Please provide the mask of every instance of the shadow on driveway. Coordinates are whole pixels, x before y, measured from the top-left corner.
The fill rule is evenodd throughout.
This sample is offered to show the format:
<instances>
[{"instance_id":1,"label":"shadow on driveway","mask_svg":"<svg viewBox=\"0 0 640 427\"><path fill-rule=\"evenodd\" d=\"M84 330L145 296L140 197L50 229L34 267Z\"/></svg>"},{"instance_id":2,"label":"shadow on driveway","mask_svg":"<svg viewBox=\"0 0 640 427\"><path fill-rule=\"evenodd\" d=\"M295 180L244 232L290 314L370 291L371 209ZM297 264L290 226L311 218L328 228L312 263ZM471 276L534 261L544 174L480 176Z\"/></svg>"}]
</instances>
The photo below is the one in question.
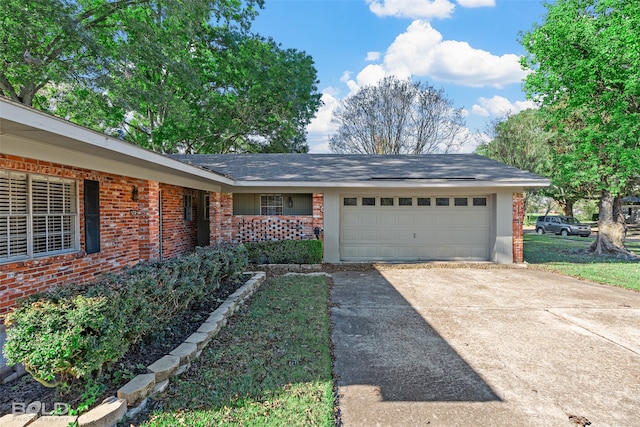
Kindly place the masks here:
<instances>
[{"instance_id":1,"label":"shadow on driveway","mask_svg":"<svg viewBox=\"0 0 640 427\"><path fill-rule=\"evenodd\" d=\"M499 397L482 378L393 287L379 272L342 272L333 274L335 284L332 291L332 301L340 301L332 306L331 315L333 326L332 338L335 346L335 370L338 377L338 386L367 385L376 387L383 401L424 402L478 402L501 401Z\"/></svg>"}]
</instances>

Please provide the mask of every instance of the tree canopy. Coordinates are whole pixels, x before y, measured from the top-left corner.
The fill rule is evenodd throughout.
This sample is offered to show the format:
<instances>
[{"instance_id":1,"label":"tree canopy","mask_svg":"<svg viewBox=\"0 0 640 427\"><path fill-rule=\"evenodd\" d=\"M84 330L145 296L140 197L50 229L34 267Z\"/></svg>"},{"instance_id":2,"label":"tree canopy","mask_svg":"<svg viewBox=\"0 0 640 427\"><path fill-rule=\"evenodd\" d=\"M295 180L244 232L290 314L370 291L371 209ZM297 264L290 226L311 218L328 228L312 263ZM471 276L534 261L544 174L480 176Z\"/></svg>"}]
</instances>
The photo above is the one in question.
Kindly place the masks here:
<instances>
[{"instance_id":1,"label":"tree canopy","mask_svg":"<svg viewBox=\"0 0 640 427\"><path fill-rule=\"evenodd\" d=\"M576 201L591 195L591 188L584 185L580 186L564 174L557 150L561 143L556 132L548 129L545 113L541 110L528 109L515 114L489 121L485 134L492 139L482 143L475 149L478 154L500 161L506 164L544 176L551 180L551 187L535 191L545 196L553 198L561 205L566 215L573 215L573 206ZM526 191L525 206L532 193Z\"/></svg>"},{"instance_id":2,"label":"tree canopy","mask_svg":"<svg viewBox=\"0 0 640 427\"><path fill-rule=\"evenodd\" d=\"M457 149L468 139L461 109L453 109L453 102L445 97L443 90L437 90L426 84L404 80L391 76L383 79L376 84L363 87L354 94L344 99L334 113L332 121L338 125L336 133L330 137L330 148L337 153L372 154L413 154L446 153Z\"/></svg>"},{"instance_id":3,"label":"tree canopy","mask_svg":"<svg viewBox=\"0 0 640 427\"><path fill-rule=\"evenodd\" d=\"M529 97L539 101L553 129L558 132L560 144L554 147L562 162L563 174L575 183L591 186L600 194L600 217L598 238L593 248L595 252L612 251L624 251L624 225L619 214L619 197L638 174L640 169L640 28L640 2L624 0L558 0L548 4L545 22L522 35L521 42L529 54L522 59L523 66L534 71L526 77L525 88Z\"/></svg>"},{"instance_id":4,"label":"tree canopy","mask_svg":"<svg viewBox=\"0 0 640 427\"><path fill-rule=\"evenodd\" d=\"M180 152L307 151L305 128L320 104L316 74L312 59L303 52L281 48L274 40L249 33L250 24L264 0L230 1L210 0L79 0L71 2L36 0L26 3L20 0L1 0L3 13L0 37L4 43L0 45L0 93L12 99L161 152Z\"/></svg>"}]
</instances>

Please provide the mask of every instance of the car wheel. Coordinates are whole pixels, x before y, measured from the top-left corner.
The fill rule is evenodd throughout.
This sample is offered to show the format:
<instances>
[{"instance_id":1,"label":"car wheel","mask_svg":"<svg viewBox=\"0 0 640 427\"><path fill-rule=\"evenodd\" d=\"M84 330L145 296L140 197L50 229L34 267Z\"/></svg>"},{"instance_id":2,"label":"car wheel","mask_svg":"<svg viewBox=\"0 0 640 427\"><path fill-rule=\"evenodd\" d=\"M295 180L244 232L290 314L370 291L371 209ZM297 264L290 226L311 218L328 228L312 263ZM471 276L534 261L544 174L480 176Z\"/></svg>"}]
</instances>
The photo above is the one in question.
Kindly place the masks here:
<instances>
[{"instance_id":1,"label":"car wheel","mask_svg":"<svg viewBox=\"0 0 640 427\"><path fill-rule=\"evenodd\" d=\"M568 236L568 230L564 229L562 229L560 234L564 237Z\"/></svg>"},{"instance_id":2,"label":"car wheel","mask_svg":"<svg viewBox=\"0 0 640 427\"><path fill-rule=\"evenodd\" d=\"M544 229L540 227L541 228L537 228L536 233L540 235L545 234L545 233Z\"/></svg>"}]
</instances>

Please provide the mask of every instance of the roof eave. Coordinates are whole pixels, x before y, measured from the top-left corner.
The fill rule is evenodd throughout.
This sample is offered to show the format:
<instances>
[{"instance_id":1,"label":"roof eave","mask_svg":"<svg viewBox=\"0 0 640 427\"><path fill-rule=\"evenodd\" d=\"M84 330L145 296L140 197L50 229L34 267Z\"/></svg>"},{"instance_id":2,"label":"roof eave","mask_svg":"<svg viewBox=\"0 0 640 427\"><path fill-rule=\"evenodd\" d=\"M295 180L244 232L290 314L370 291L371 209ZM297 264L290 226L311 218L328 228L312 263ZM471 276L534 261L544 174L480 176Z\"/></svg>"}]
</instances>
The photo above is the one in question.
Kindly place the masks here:
<instances>
[{"instance_id":1,"label":"roof eave","mask_svg":"<svg viewBox=\"0 0 640 427\"><path fill-rule=\"evenodd\" d=\"M238 180L234 181L233 186L241 188L246 187L283 188L300 187L307 188L311 187L326 188L416 188L486 188L490 187L509 188L542 188L550 186L550 180L510 180L506 181L452 180L433 180L417 182L412 180L410 181L403 180L403 181L394 180L386 181L382 180L368 181L255 181L246 181Z\"/></svg>"},{"instance_id":2,"label":"roof eave","mask_svg":"<svg viewBox=\"0 0 640 427\"><path fill-rule=\"evenodd\" d=\"M0 98L0 152L13 155L37 159L51 153L46 149L52 147L58 150L64 163L71 166L84 167L95 164L86 161L102 159L107 169L116 162L131 165L135 177L149 179L148 173L161 173L163 177L176 176L175 183L179 185L190 182L207 188L207 183L222 185L231 185L234 181L215 172L170 158L166 156L94 131L28 107ZM64 157L65 153L79 154L73 161L70 157ZM104 170L104 172L115 172L112 170ZM24 145L27 141L31 145Z\"/></svg>"}]
</instances>

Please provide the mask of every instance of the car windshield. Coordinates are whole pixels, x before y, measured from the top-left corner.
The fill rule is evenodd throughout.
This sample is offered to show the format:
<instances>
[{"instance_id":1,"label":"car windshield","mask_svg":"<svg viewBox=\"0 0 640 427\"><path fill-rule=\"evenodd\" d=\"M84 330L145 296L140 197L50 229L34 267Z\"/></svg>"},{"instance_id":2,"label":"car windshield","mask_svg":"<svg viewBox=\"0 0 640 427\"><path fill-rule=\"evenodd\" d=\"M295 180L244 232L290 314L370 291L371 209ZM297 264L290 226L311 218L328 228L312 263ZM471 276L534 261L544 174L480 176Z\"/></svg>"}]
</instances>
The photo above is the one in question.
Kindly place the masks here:
<instances>
[{"instance_id":1,"label":"car windshield","mask_svg":"<svg viewBox=\"0 0 640 427\"><path fill-rule=\"evenodd\" d=\"M562 218L562 222L568 224L578 224L579 222L579 221L572 217L564 217L566 218Z\"/></svg>"}]
</instances>

